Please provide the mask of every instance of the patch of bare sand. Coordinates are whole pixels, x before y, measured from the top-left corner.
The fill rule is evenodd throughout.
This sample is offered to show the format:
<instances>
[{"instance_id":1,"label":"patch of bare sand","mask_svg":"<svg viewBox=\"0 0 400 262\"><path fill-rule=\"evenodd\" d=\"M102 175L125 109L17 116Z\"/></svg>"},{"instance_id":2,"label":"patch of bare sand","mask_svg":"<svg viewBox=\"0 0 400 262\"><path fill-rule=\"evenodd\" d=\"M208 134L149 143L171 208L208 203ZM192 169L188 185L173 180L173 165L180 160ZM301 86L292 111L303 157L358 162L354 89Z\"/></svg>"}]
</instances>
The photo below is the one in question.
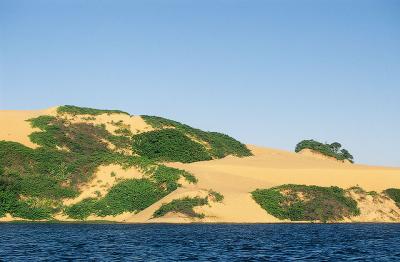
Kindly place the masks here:
<instances>
[{"instance_id":1,"label":"patch of bare sand","mask_svg":"<svg viewBox=\"0 0 400 262\"><path fill-rule=\"evenodd\" d=\"M33 110L29 111L17 110L0 110L0 122L1 126L0 131L0 140L12 141L20 143L31 148L35 148L38 146L30 141L29 136L32 132L38 131L40 129L32 128L30 124L27 120L33 118L43 115L57 115L56 111L57 107L53 107L45 110Z\"/></svg>"}]
</instances>

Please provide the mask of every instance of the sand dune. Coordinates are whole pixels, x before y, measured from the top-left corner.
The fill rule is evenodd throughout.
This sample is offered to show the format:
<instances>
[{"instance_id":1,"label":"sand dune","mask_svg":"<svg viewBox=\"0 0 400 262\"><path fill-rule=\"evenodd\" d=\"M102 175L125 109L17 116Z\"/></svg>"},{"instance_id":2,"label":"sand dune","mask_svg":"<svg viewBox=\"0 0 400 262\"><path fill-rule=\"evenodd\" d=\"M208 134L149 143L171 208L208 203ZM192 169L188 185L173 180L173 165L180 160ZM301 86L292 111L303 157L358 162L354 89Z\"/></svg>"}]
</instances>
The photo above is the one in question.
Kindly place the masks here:
<instances>
[{"instance_id":1,"label":"sand dune","mask_svg":"<svg viewBox=\"0 0 400 262\"><path fill-rule=\"evenodd\" d=\"M400 188L400 168L391 168L344 163L308 152L301 154L249 145L255 156L240 158L230 156L223 159L188 164L176 163L168 163L167 165L189 171L197 177L199 182L195 185L182 182L183 186L138 214L125 213L115 217L108 217L102 218L91 216L88 220L97 220L102 219L123 222L148 223L169 222L199 222L179 214L169 214L163 218L152 219L153 213L164 203L187 196L204 196L211 189L221 193L225 198L223 202L197 208L196 210L205 214L206 218L201 222L233 222L238 223L283 222L265 212L251 197L250 192L258 188L267 188L284 184L299 184L325 186L336 186L347 188L358 185L368 191L375 191L380 192L388 188ZM41 115L56 115L56 107L47 110L31 111L0 111L0 140L5 140L18 142L30 147L37 147L29 139L29 134L35 131L26 120ZM97 194L104 195L109 188L120 178L137 178L142 175L135 169L125 170L115 165L109 166L101 166L93 180L82 188L82 195L75 199L65 201L69 204L74 203L87 197L93 197ZM353 220L358 222L367 221L391 221L395 219L400 222L400 211L392 200L383 199L372 209L375 199L368 199L359 205L363 215ZM115 127L111 122L123 121L134 134L151 130L139 116L115 115L104 114L90 119L81 116L69 119L71 121L85 121L97 124L105 124L111 133L115 131ZM8 216L0 220L6 221L13 220ZM383 212L392 213L388 215L376 215ZM65 216L58 216L59 219L68 220ZM116 176L110 176L111 172L115 172Z\"/></svg>"},{"instance_id":2,"label":"sand dune","mask_svg":"<svg viewBox=\"0 0 400 262\"><path fill-rule=\"evenodd\" d=\"M246 158L228 157L224 159L188 164L174 163L170 166L184 169L194 174L199 180L198 185L192 186L192 190L210 188L219 192L225 196L223 204L216 204L211 207L200 208L207 216L205 222L282 222L264 211L251 198L250 192L258 188L267 188L284 184L298 184L328 186L336 185L343 188L347 188L358 185L369 191L375 191L379 192L390 187L400 187L400 169L347 164L334 160L317 157L310 155L304 155L278 150L258 147L249 145L255 156ZM374 221L370 216L359 216L356 221ZM392 208L399 212L394 204L389 201ZM165 222L169 222L172 218L167 218ZM159 218L158 222L163 220Z\"/></svg>"}]
</instances>

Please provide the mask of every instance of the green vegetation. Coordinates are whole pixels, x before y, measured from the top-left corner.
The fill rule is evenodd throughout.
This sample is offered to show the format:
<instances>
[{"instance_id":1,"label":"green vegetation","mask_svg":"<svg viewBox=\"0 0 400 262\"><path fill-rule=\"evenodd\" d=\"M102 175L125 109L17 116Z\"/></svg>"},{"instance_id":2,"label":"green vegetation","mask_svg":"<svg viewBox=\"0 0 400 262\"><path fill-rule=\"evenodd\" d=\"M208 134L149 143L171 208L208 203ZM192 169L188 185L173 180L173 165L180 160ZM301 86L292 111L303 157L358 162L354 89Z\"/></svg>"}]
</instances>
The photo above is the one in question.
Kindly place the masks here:
<instances>
[{"instance_id":1,"label":"green vegetation","mask_svg":"<svg viewBox=\"0 0 400 262\"><path fill-rule=\"evenodd\" d=\"M151 125L154 129L172 128L186 136L193 138L197 142L203 146L204 148L212 158L222 158L231 155L242 157L251 156L252 154L250 150L243 144L227 135L219 133L213 132L206 132L175 121L159 117L153 116L145 116L141 116L147 124Z\"/></svg>"},{"instance_id":2,"label":"green vegetation","mask_svg":"<svg viewBox=\"0 0 400 262\"><path fill-rule=\"evenodd\" d=\"M265 210L272 215L280 219L288 219L292 221L319 221L324 222L341 220L346 217L358 215L360 212L357 206L357 202L351 198L346 196L346 191L337 187L326 187L297 185L284 185L268 189L258 189L252 192L253 199Z\"/></svg>"},{"instance_id":3,"label":"green vegetation","mask_svg":"<svg viewBox=\"0 0 400 262\"><path fill-rule=\"evenodd\" d=\"M72 218L77 219L85 219L92 214L99 216L116 215L126 212L138 212L145 209L171 192L170 190L161 188L158 184L148 179L132 179L128 180L124 180L112 187L105 197L98 199L89 198L82 201L67 208L66 207L65 213Z\"/></svg>"},{"instance_id":4,"label":"green vegetation","mask_svg":"<svg viewBox=\"0 0 400 262\"><path fill-rule=\"evenodd\" d=\"M389 188L384 191L385 194L394 201L395 201L396 205L400 208L400 189L394 188Z\"/></svg>"},{"instance_id":5,"label":"green vegetation","mask_svg":"<svg viewBox=\"0 0 400 262\"><path fill-rule=\"evenodd\" d=\"M41 116L30 121L33 127L41 129L41 131L33 132L30 136L31 141L41 146L40 148L31 151L33 158L38 160L38 166L43 167L38 174L55 174L64 179L69 179L73 185L86 181L90 178L98 166L105 164L110 164L115 162L115 158L119 156L117 153L109 149L109 143L118 149L130 147L130 138L122 136L117 136L113 135L106 130L104 126L87 123L70 123L65 120L59 118L48 116ZM15 150L9 150L9 152L15 152ZM50 171L47 167L51 167Z\"/></svg>"},{"instance_id":6,"label":"green vegetation","mask_svg":"<svg viewBox=\"0 0 400 262\"><path fill-rule=\"evenodd\" d=\"M222 202L225 197L221 194L213 190L209 190L208 194L205 198L197 197L192 198L190 197L185 197L180 199L176 199L166 204L163 204L153 215L154 218L161 217L171 212L180 213L193 218L198 218L202 219L206 215L197 213L194 211L194 207L208 205L210 201L215 202Z\"/></svg>"},{"instance_id":7,"label":"green vegetation","mask_svg":"<svg viewBox=\"0 0 400 262\"><path fill-rule=\"evenodd\" d=\"M224 196L218 192L217 192L213 190L209 190L209 197L211 197L214 202L222 202L224 200Z\"/></svg>"},{"instance_id":8,"label":"green vegetation","mask_svg":"<svg viewBox=\"0 0 400 262\"><path fill-rule=\"evenodd\" d=\"M25 181L14 174L4 175L4 173L0 173L0 217L3 217L7 212L14 216L27 219L34 220L50 219L52 213L56 211L56 209L52 201L47 201L43 198L41 202L36 198L31 197L31 198L26 197L22 198L20 197L21 191L21 182Z\"/></svg>"},{"instance_id":9,"label":"green vegetation","mask_svg":"<svg viewBox=\"0 0 400 262\"><path fill-rule=\"evenodd\" d=\"M174 200L167 204L163 204L153 215L154 218L161 217L165 215L170 212L174 212L183 214L189 217L196 218L200 218L200 219L205 217L204 214L199 214L194 211L194 207L199 206L207 205L208 203L208 199L206 198L194 197L195 198L186 197L185 198L179 199Z\"/></svg>"},{"instance_id":10,"label":"green vegetation","mask_svg":"<svg viewBox=\"0 0 400 262\"><path fill-rule=\"evenodd\" d=\"M134 136L132 146L133 151L138 154L154 160L161 161L180 162L187 163L212 159L206 150L205 147L198 143L193 141L181 132L174 129L163 129L144 133Z\"/></svg>"},{"instance_id":11,"label":"green vegetation","mask_svg":"<svg viewBox=\"0 0 400 262\"><path fill-rule=\"evenodd\" d=\"M348 150L344 149L340 143L335 142L331 144L324 144L314 140L304 140L297 144L295 151L297 153L303 150L304 149L310 149L314 151L318 152L324 155L335 158L338 160L347 160L351 162L352 163L354 163L354 159L352 155L350 154Z\"/></svg>"},{"instance_id":12,"label":"green vegetation","mask_svg":"<svg viewBox=\"0 0 400 262\"><path fill-rule=\"evenodd\" d=\"M0 141L0 178L3 183L0 187L0 217L8 213L14 216L33 220L38 219L50 219L54 213L61 211L62 199L75 197L79 194L78 187L81 183L89 181L100 165L119 164L125 168L134 167L138 168L147 175L148 179L118 183L104 198L97 200L86 200L66 209L67 213L76 218L83 218L91 214L104 215L115 215L127 211L137 211L151 204L179 187L178 181L180 177L185 177L191 184L197 182L196 178L186 171L172 168L161 165L143 156L132 156L119 153L120 149L131 148L131 137L122 132L121 135L113 135L106 130L104 125L95 125L88 123L72 123L60 117L48 116L40 116L29 121L33 127L41 130L30 134L31 141L41 146L36 149L32 149L15 142ZM126 201L126 196L137 200ZM109 145L113 145L113 150Z\"/></svg>"},{"instance_id":13,"label":"green vegetation","mask_svg":"<svg viewBox=\"0 0 400 262\"><path fill-rule=\"evenodd\" d=\"M106 110L96 109L84 107L79 107L71 105L65 105L57 108L57 113L62 114L81 115L92 115L111 114L124 114L129 115L129 113L123 111L117 110Z\"/></svg>"},{"instance_id":14,"label":"green vegetation","mask_svg":"<svg viewBox=\"0 0 400 262\"><path fill-rule=\"evenodd\" d=\"M62 106L57 109L58 116L44 115L28 120L32 127L39 129L29 135L31 141L40 147L33 149L16 142L0 141L0 218L8 213L13 216L33 220L48 220L53 219L54 214L62 212L76 219L85 219L90 215L102 216L117 215L126 212L139 212L178 188L180 179L184 178L190 183L197 183L196 177L186 171L162 165L158 161L178 161L186 163L224 157L228 155L243 156L252 155L246 146L226 135L212 132L206 132L169 120L153 117L144 117L145 121L161 126L157 130L133 136L129 126L122 121L108 123L117 127L115 134L110 133L104 124L98 125L82 122L72 122L64 115L88 115L83 120L92 121L99 114L128 114L117 110L101 110L72 106ZM80 186L91 179L100 165L109 165L117 164L125 168L136 167L144 174L142 179L121 180L103 195L97 190L95 198L89 198L70 206L63 206L63 200L78 197ZM195 204L207 204L209 200L219 202L223 200L223 195L211 190L204 200L191 201L189 206ZM177 205L189 214L182 204ZM115 173L110 174L115 177Z\"/></svg>"},{"instance_id":15,"label":"green vegetation","mask_svg":"<svg viewBox=\"0 0 400 262\"><path fill-rule=\"evenodd\" d=\"M73 219L85 219L92 214L99 216L116 215L126 212L139 212L143 210L175 190L179 187L178 181L181 176L185 177L189 175L186 171L169 167L162 165L156 165L147 171L149 178L143 179L134 179L124 180L112 187L105 197L98 199L86 199L76 204L69 207L64 212Z\"/></svg>"}]
</instances>

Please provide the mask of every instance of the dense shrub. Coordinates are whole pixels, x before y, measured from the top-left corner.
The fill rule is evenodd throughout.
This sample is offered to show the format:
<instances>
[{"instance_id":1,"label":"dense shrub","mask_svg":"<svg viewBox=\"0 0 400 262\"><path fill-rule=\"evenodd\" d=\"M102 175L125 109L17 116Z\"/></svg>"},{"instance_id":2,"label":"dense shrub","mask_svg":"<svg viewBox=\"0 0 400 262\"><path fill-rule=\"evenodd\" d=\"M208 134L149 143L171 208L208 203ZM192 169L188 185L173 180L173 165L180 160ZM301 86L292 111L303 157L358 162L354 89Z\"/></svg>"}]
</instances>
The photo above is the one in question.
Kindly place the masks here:
<instances>
[{"instance_id":1,"label":"dense shrub","mask_svg":"<svg viewBox=\"0 0 400 262\"><path fill-rule=\"evenodd\" d=\"M92 198L88 198L81 201L80 202L67 207L64 212L66 214L71 218L74 219L83 220L87 218L90 215L96 212L96 207L97 200Z\"/></svg>"},{"instance_id":2,"label":"dense shrub","mask_svg":"<svg viewBox=\"0 0 400 262\"><path fill-rule=\"evenodd\" d=\"M384 193L394 201L395 201L396 205L400 208L400 189L394 188L389 188L384 191Z\"/></svg>"},{"instance_id":3,"label":"dense shrub","mask_svg":"<svg viewBox=\"0 0 400 262\"><path fill-rule=\"evenodd\" d=\"M191 140L180 131L173 129L163 129L148 132L133 136L133 143L132 148L135 153L148 158L160 161L180 162L187 163L212 159L204 147L200 144Z\"/></svg>"},{"instance_id":4,"label":"dense shrub","mask_svg":"<svg viewBox=\"0 0 400 262\"><path fill-rule=\"evenodd\" d=\"M224 134L213 132L206 132L175 121L159 117L153 116L149 116L143 115L142 117L147 124L151 125L154 129L170 128L174 128L178 131L182 132L183 134L193 138L197 141L199 141L207 146L203 145L210 155L214 158L222 158L228 155L232 155L240 157L251 156L252 154L250 150L243 144L229 136Z\"/></svg>"},{"instance_id":5,"label":"dense shrub","mask_svg":"<svg viewBox=\"0 0 400 262\"><path fill-rule=\"evenodd\" d=\"M208 199L206 198L194 197L195 198L186 197L185 198L179 199L174 200L169 203L165 204L162 205L153 215L155 218L164 216L165 215L170 212L174 212L183 214L189 217L198 218L204 218L204 214L200 214L195 212L193 208L197 206L201 206L209 204L208 203Z\"/></svg>"},{"instance_id":6,"label":"dense shrub","mask_svg":"<svg viewBox=\"0 0 400 262\"><path fill-rule=\"evenodd\" d=\"M341 220L345 217L359 215L359 210L357 206L357 202L351 198L345 195L345 190L337 187L326 187L297 185L284 185L268 189L258 189L252 192L253 199L265 210L272 215L280 219L288 219L292 221L320 221L324 222Z\"/></svg>"},{"instance_id":7,"label":"dense shrub","mask_svg":"<svg viewBox=\"0 0 400 262\"><path fill-rule=\"evenodd\" d=\"M17 204L16 208L10 212L13 216L22 218L30 220L47 220L52 218L53 210L51 207L47 206L36 206L29 203L30 202L19 201Z\"/></svg>"},{"instance_id":8,"label":"dense shrub","mask_svg":"<svg viewBox=\"0 0 400 262\"><path fill-rule=\"evenodd\" d=\"M128 180L124 180L112 187L105 197L97 200L95 199L86 199L78 203L71 206L66 209L66 214L75 219L86 219L91 213L99 216L116 215L126 212L138 212L143 210L167 195L170 191L160 188L160 186L148 179L130 179Z\"/></svg>"},{"instance_id":9,"label":"dense shrub","mask_svg":"<svg viewBox=\"0 0 400 262\"><path fill-rule=\"evenodd\" d=\"M129 113L123 111L117 110L106 110L96 109L84 107L79 107L71 105L64 105L66 106L61 106L57 108L57 113L61 114L68 113L66 114L79 115L92 115L111 114L124 114L129 115Z\"/></svg>"},{"instance_id":10,"label":"dense shrub","mask_svg":"<svg viewBox=\"0 0 400 262\"><path fill-rule=\"evenodd\" d=\"M9 213L16 209L18 204L18 189L12 180L12 177L8 176L6 176L2 173L0 173L0 217L2 217L7 213Z\"/></svg>"},{"instance_id":11,"label":"dense shrub","mask_svg":"<svg viewBox=\"0 0 400 262\"><path fill-rule=\"evenodd\" d=\"M295 151L296 152L298 153L304 149L309 149L320 153L327 156L335 158L338 160L347 160L351 162L352 164L354 161L354 157L350 154L348 150L340 148L343 146L339 143L335 142L331 144L324 144L314 140L304 140L297 144Z\"/></svg>"},{"instance_id":12,"label":"dense shrub","mask_svg":"<svg viewBox=\"0 0 400 262\"><path fill-rule=\"evenodd\" d=\"M14 216L26 219L34 220L45 219L50 219L53 211L52 207L47 203L44 204L33 200L35 199L26 199L22 200L19 195L21 194L21 184L25 180L15 174L8 174L0 173L0 217L3 217L7 212Z\"/></svg>"}]
</instances>

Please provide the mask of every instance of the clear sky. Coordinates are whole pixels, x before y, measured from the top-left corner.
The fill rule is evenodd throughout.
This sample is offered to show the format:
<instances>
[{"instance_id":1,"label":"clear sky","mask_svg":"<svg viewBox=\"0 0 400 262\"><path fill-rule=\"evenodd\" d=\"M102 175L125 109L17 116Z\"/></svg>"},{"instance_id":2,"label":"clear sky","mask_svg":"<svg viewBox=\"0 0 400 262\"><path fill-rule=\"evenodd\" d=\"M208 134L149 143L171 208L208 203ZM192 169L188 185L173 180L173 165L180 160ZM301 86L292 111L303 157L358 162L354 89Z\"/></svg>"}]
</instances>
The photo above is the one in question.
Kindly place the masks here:
<instances>
[{"instance_id":1,"label":"clear sky","mask_svg":"<svg viewBox=\"0 0 400 262\"><path fill-rule=\"evenodd\" d=\"M325 142L340 141L355 157L357 162L383 165L400 166L400 1L296 0L263 1L173 0L120 1L68 0L0 0L0 109L37 109L64 104L124 110L134 114L149 114L167 117L204 129L227 133L244 142L283 149L293 150L299 140L312 138Z\"/></svg>"}]
</instances>

